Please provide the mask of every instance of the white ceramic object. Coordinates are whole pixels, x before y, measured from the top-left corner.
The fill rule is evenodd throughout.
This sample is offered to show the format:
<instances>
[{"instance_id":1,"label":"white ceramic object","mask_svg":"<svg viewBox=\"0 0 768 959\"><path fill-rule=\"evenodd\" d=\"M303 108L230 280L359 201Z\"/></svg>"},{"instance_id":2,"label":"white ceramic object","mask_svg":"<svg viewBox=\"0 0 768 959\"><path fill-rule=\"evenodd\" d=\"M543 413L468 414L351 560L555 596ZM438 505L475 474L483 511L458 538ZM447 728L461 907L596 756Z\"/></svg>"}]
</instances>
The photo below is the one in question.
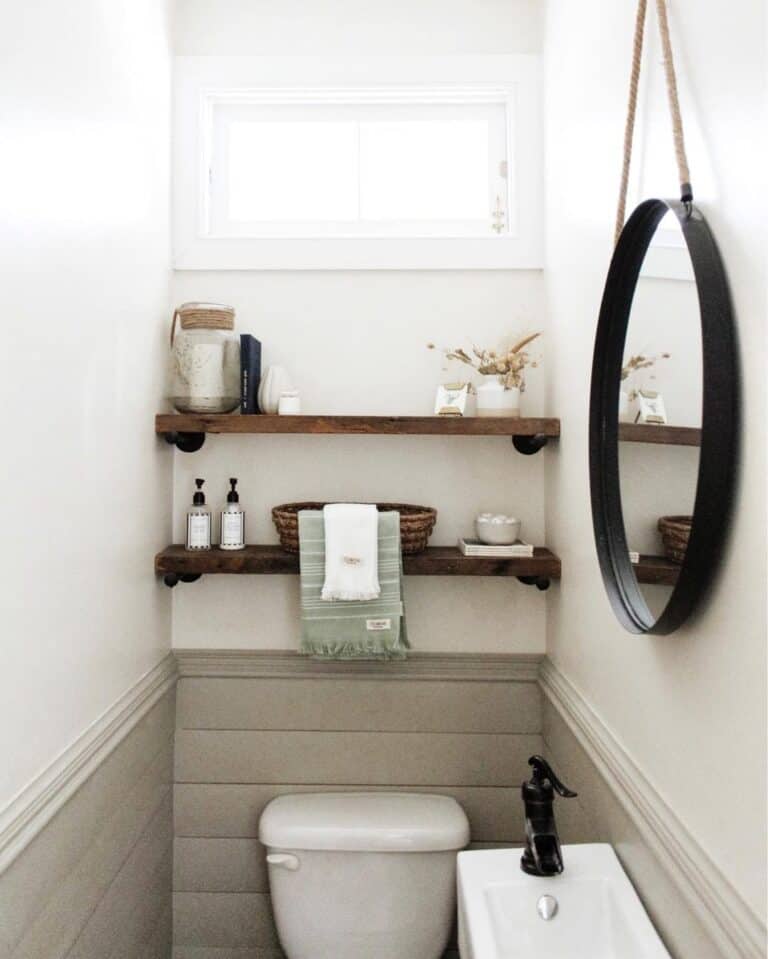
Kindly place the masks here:
<instances>
[{"instance_id":1,"label":"white ceramic object","mask_svg":"<svg viewBox=\"0 0 768 959\"><path fill-rule=\"evenodd\" d=\"M279 796L265 807L259 826L259 838L266 848L271 899L280 941L289 959L440 959L448 941L455 913L456 852L469 841L469 825L462 809L451 797L413 794L334 793Z\"/></svg>"},{"instance_id":2,"label":"white ceramic object","mask_svg":"<svg viewBox=\"0 0 768 959\"><path fill-rule=\"evenodd\" d=\"M563 845L564 872L559 876L548 878L527 875L520 870L521 849L463 852L458 855L459 943L461 959L563 959L671 959L611 847L607 844Z\"/></svg>"},{"instance_id":3,"label":"white ceramic object","mask_svg":"<svg viewBox=\"0 0 768 959\"><path fill-rule=\"evenodd\" d=\"M629 399L629 395L626 391L622 390L619 395L619 401L618 416L619 422L629 422L631 418L629 408L630 403Z\"/></svg>"},{"instance_id":4,"label":"white ceramic object","mask_svg":"<svg viewBox=\"0 0 768 959\"><path fill-rule=\"evenodd\" d=\"M498 376L491 375L483 377L483 381L477 388L476 412L478 417L494 417L503 416L510 417L519 416L520 398L520 392L518 388L505 389Z\"/></svg>"},{"instance_id":5,"label":"white ceramic object","mask_svg":"<svg viewBox=\"0 0 768 959\"><path fill-rule=\"evenodd\" d=\"M279 399L278 412L281 415L299 415L301 411L300 397L298 391L292 390L282 393Z\"/></svg>"},{"instance_id":6,"label":"white ceramic object","mask_svg":"<svg viewBox=\"0 0 768 959\"><path fill-rule=\"evenodd\" d=\"M259 409L262 413L273 414L278 414L280 395L291 390L291 385L286 370L281 366L269 366L262 377L257 397Z\"/></svg>"},{"instance_id":7,"label":"white ceramic object","mask_svg":"<svg viewBox=\"0 0 768 959\"><path fill-rule=\"evenodd\" d=\"M475 519L475 529L477 538L483 543L489 545L511 545L519 539L521 527L521 521L516 518L502 514L482 513Z\"/></svg>"}]
</instances>

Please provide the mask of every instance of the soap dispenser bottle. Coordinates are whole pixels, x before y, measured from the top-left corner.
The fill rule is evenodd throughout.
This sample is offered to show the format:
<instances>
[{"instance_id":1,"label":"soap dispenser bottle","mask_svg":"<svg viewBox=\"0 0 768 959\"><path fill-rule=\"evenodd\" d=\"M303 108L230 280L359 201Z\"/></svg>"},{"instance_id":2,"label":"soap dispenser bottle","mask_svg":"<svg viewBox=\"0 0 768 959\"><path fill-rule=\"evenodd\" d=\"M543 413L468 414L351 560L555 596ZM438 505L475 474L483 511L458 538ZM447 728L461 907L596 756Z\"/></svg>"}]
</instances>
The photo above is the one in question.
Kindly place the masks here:
<instances>
[{"instance_id":1,"label":"soap dispenser bottle","mask_svg":"<svg viewBox=\"0 0 768 959\"><path fill-rule=\"evenodd\" d=\"M239 495L236 489L238 478L230 478L231 488L227 495L227 502L221 512L220 521L220 549L225 550L240 550L245 548L245 512L239 502Z\"/></svg>"},{"instance_id":2,"label":"soap dispenser bottle","mask_svg":"<svg viewBox=\"0 0 768 959\"><path fill-rule=\"evenodd\" d=\"M197 489L193 497L193 502L187 512L186 549L191 551L206 550L211 549L211 512L205 502L205 496L202 490L204 480L200 478L195 480Z\"/></svg>"}]
</instances>

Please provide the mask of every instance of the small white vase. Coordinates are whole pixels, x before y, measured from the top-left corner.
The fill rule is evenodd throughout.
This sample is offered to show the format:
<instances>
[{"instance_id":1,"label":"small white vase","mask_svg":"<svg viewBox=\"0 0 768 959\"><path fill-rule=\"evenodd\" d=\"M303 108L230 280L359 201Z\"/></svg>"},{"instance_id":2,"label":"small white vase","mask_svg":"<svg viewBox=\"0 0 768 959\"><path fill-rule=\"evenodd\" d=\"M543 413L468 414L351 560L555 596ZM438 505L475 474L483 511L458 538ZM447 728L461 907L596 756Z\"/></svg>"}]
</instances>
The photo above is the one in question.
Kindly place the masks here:
<instances>
[{"instance_id":1,"label":"small white vase","mask_svg":"<svg viewBox=\"0 0 768 959\"><path fill-rule=\"evenodd\" d=\"M621 390L619 396L618 421L624 423L630 421L629 400L629 394L625 391Z\"/></svg>"},{"instance_id":2,"label":"small white vase","mask_svg":"<svg viewBox=\"0 0 768 959\"><path fill-rule=\"evenodd\" d=\"M291 387L286 370L281 366L269 366L262 377L257 397L259 409L262 413L271 414L278 413L280 397L282 393L289 391Z\"/></svg>"},{"instance_id":3,"label":"small white vase","mask_svg":"<svg viewBox=\"0 0 768 959\"><path fill-rule=\"evenodd\" d=\"M477 398L476 411L478 417L519 417L520 395L519 388L506 389L496 375L484 376L484 382L477 389Z\"/></svg>"}]
</instances>

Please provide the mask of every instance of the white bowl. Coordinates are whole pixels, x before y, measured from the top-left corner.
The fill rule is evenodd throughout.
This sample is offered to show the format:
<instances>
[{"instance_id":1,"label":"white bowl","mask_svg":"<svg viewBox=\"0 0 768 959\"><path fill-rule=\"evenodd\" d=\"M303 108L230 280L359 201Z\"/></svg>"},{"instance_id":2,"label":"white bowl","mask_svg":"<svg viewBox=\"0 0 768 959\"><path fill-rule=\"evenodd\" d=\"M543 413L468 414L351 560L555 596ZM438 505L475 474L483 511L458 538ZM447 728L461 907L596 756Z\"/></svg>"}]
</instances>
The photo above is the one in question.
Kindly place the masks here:
<instances>
[{"instance_id":1,"label":"white bowl","mask_svg":"<svg viewBox=\"0 0 768 959\"><path fill-rule=\"evenodd\" d=\"M486 545L510 545L516 542L519 538L521 527L521 520L502 514L483 513L476 518L475 527L477 538Z\"/></svg>"}]
</instances>

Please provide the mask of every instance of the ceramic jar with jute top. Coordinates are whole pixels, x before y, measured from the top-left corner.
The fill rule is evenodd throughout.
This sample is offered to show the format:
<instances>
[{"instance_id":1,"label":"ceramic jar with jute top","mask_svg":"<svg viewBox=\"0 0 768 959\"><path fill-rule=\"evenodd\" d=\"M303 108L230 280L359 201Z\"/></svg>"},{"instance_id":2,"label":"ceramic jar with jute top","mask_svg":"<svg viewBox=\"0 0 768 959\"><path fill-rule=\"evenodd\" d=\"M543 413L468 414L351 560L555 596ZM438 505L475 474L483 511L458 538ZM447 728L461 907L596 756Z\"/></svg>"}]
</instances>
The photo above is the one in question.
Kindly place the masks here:
<instances>
[{"instance_id":1,"label":"ceramic jar with jute top","mask_svg":"<svg viewBox=\"0 0 768 959\"><path fill-rule=\"evenodd\" d=\"M174 312L171 331L171 353L170 398L175 408L182 413L223 413L231 411L238 406L240 398L240 340L234 332L235 312L233 307L219 304L191 302L182 304Z\"/></svg>"}]
</instances>

